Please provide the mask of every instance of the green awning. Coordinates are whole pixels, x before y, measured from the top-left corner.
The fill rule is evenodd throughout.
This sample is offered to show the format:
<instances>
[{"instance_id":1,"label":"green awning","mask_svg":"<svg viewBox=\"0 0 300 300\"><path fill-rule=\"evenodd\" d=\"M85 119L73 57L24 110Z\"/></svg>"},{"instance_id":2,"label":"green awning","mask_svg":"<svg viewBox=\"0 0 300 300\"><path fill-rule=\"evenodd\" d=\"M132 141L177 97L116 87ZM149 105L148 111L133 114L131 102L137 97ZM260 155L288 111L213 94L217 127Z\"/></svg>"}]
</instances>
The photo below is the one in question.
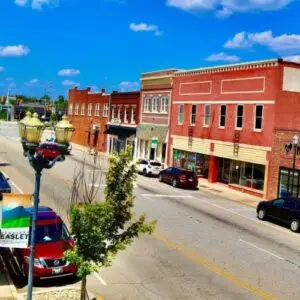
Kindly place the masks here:
<instances>
[{"instance_id":1,"label":"green awning","mask_svg":"<svg viewBox=\"0 0 300 300\"><path fill-rule=\"evenodd\" d=\"M156 137L160 143L163 143L167 142L166 140L168 132L168 126L161 126L153 124L140 124L137 128L137 138L147 140L153 139L151 138Z\"/></svg>"}]
</instances>

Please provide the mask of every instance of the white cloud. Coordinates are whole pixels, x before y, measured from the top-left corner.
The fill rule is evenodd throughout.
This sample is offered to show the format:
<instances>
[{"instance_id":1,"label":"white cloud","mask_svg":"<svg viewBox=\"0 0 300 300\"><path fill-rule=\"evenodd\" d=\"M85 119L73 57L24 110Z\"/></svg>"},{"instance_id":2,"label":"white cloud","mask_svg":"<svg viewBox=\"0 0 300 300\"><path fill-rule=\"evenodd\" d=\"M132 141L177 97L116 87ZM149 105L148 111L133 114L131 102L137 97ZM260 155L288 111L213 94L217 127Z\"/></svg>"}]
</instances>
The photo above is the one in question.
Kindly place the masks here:
<instances>
[{"instance_id":1,"label":"white cloud","mask_svg":"<svg viewBox=\"0 0 300 300\"><path fill-rule=\"evenodd\" d=\"M15 82L11 82L9 85L9 88L16 88L16 83Z\"/></svg>"},{"instance_id":2,"label":"white cloud","mask_svg":"<svg viewBox=\"0 0 300 300\"><path fill-rule=\"evenodd\" d=\"M45 6L58 6L59 2L59 0L15 0L14 3L19 6L27 6L27 4L31 3L31 8L36 10L40 10Z\"/></svg>"},{"instance_id":3,"label":"white cloud","mask_svg":"<svg viewBox=\"0 0 300 300\"><path fill-rule=\"evenodd\" d=\"M226 48L242 48L251 47L257 45L264 46L277 53L281 54L293 54L300 51L300 34L283 34L278 36L274 36L271 30L258 33L250 33L242 32L235 35L233 39L226 42L224 46Z\"/></svg>"},{"instance_id":4,"label":"white cloud","mask_svg":"<svg viewBox=\"0 0 300 300\"><path fill-rule=\"evenodd\" d=\"M4 72L5 68L4 70L4 67L0 66L0 72Z\"/></svg>"},{"instance_id":5,"label":"white cloud","mask_svg":"<svg viewBox=\"0 0 300 300\"><path fill-rule=\"evenodd\" d=\"M80 84L80 83L72 81L73 80L64 80L60 83L64 86L79 86Z\"/></svg>"},{"instance_id":6,"label":"white cloud","mask_svg":"<svg viewBox=\"0 0 300 300\"><path fill-rule=\"evenodd\" d=\"M30 86L34 85L38 83L39 83L39 79L37 78L35 78L31 80L30 81L25 83L25 85Z\"/></svg>"},{"instance_id":7,"label":"white cloud","mask_svg":"<svg viewBox=\"0 0 300 300\"><path fill-rule=\"evenodd\" d=\"M140 85L139 86L139 82L124 81L119 84L119 87L122 93L123 92L137 90L138 90Z\"/></svg>"},{"instance_id":8,"label":"white cloud","mask_svg":"<svg viewBox=\"0 0 300 300\"><path fill-rule=\"evenodd\" d=\"M80 70L74 69L70 68L72 69L63 69L58 72L58 75L61 76L76 76L80 74Z\"/></svg>"},{"instance_id":9,"label":"white cloud","mask_svg":"<svg viewBox=\"0 0 300 300\"><path fill-rule=\"evenodd\" d=\"M293 56L288 56L283 58L284 60L292 62L300 63L300 55L295 55Z\"/></svg>"},{"instance_id":10,"label":"white cloud","mask_svg":"<svg viewBox=\"0 0 300 300\"><path fill-rule=\"evenodd\" d=\"M4 80L9 81L13 81L15 79L12 77L8 77Z\"/></svg>"},{"instance_id":11,"label":"white cloud","mask_svg":"<svg viewBox=\"0 0 300 300\"><path fill-rule=\"evenodd\" d=\"M229 55L223 52L215 54L213 54L207 57L206 60L209 61L219 61L230 62L232 63L240 61L240 58L237 56L233 55Z\"/></svg>"},{"instance_id":12,"label":"white cloud","mask_svg":"<svg viewBox=\"0 0 300 300\"><path fill-rule=\"evenodd\" d=\"M157 25L151 25L144 23L135 24L137 23L131 23L129 26L130 29L135 32L155 32L153 33L157 36L161 36L162 34L162 33Z\"/></svg>"},{"instance_id":13,"label":"white cloud","mask_svg":"<svg viewBox=\"0 0 300 300\"><path fill-rule=\"evenodd\" d=\"M25 56L29 54L30 50L29 48L23 45L14 45L12 46L0 46L0 57L16 57Z\"/></svg>"},{"instance_id":14,"label":"white cloud","mask_svg":"<svg viewBox=\"0 0 300 300\"><path fill-rule=\"evenodd\" d=\"M297 0L166 0L166 5L180 9L189 12L212 11L216 12L217 16L222 16L220 17L228 16L233 13L239 12L240 13L250 11L269 11L276 10L280 9Z\"/></svg>"},{"instance_id":15,"label":"white cloud","mask_svg":"<svg viewBox=\"0 0 300 300\"><path fill-rule=\"evenodd\" d=\"M25 6L27 4L27 0L15 0L15 4L19 6Z\"/></svg>"}]
</instances>

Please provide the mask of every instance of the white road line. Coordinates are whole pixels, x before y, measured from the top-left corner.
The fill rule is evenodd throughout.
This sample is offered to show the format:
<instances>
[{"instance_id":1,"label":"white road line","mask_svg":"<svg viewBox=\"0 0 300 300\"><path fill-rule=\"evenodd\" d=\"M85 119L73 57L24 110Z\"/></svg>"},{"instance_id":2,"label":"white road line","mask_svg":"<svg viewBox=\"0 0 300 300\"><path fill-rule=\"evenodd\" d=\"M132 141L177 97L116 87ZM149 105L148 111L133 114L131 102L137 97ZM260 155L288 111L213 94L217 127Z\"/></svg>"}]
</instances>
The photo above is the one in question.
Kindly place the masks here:
<instances>
[{"instance_id":1,"label":"white road line","mask_svg":"<svg viewBox=\"0 0 300 300\"><path fill-rule=\"evenodd\" d=\"M285 260L285 259L265 249L259 247L254 244L253 244L242 239L240 239L240 242L246 243L247 244L254 248L258 249L259 250L272 256L281 260Z\"/></svg>"},{"instance_id":2,"label":"white road line","mask_svg":"<svg viewBox=\"0 0 300 300\"><path fill-rule=\"evenodd\" d=\"M161 197L176 198L193 198L193 196L189 195L172 195L164 194L166 195L162 194L141 194L142 197L157 197L157 198Z\"/></svg>"},{"instance_id":3,"label":"white road line","mask_svg":"<svg viewBox=\"0 0 300 300\"><path fill-rule=\"evenodd\" d=\"M102 285L106 286L107 284L104 280L98 273L94 272L93 275L100 281Z\"/></svg>"},{"instance_id":4,"label":"white road line","mask_svg":"<svg viewBox=\"0 0 300 300\"><path fill-rule=\"evenodd\" d=\"M9 180L14 187L22 194L24 194L24 191L23 193L22 189L19 188L15 183L15 182L10 179ZM2 173L6 176L4 177L9 178L9 175L8 177L6 173L2 171Z\"/></svg>"},{"instance_id":5,"label":"white road line","mask_svg":"<svg viewBox=\"0 0 300 300\"><path fill-rule=\"evenodd\" d=\"M253 213L254 209L250 208L230 208L230 211L252 211Z\"/></svg>"}]
</instances>

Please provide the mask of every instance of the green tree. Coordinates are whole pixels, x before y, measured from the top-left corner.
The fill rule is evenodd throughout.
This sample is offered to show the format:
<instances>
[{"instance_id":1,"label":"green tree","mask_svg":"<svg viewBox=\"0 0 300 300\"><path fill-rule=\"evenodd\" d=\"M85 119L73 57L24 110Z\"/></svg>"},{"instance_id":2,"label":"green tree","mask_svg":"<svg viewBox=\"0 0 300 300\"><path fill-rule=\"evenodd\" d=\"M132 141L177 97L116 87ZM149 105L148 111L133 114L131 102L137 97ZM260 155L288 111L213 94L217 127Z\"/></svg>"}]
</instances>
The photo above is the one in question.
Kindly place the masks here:
<instances>
[{"instance_id":1,"label":"green tree","mask_svg":"<svg viewBox=\"0 0 300 300\"><path fill-rule=\"evenodd\" d=\"M109 168L106 178L105 201L96 202L97 190L93 187L98 180L95 167L88 173L84 171L85 166L81 168L79 173L74 177L72 193L72 204L70 208L70 219L71 231L75 238L75 249L65 251L65 259L71 263L78 265L78 270L77 275L82 279L81 292L81 300L85 300L87 275L99 270L102 267L110 266L113 259L119 251L123 250L142 234L151 234L155 227L156 221L147 222L145 213L136 218L132 210L134 204L133 187L133 183L136 178L135 166L132 162L131 157L131 149L127 151L122 151L119 156L115 155L110 156L109 161Z\"/></svg>"}]
</instances>

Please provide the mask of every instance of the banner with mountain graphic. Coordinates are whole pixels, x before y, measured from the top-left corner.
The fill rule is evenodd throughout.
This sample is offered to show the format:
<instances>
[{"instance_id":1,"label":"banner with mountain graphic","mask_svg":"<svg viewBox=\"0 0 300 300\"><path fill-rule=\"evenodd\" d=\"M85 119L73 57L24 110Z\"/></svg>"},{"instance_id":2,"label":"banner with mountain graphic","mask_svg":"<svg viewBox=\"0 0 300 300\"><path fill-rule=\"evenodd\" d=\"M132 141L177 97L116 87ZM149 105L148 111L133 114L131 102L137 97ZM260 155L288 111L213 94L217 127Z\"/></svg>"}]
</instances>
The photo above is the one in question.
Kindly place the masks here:
<instances>
[{"instance_id":1,"label":"banner with mountain graphic","mask_svg":"<svg viewBox=\"0 0 300 300\"><path fill-rule=\"evenodd\" d=\"M31 217L31 209L28 208L32 206L32 195L18 194L3 194L3 199L0 203L1 207L0 218L0 247L24 248L28 248L29 237L29 233Z\"/></svg>"}]
</instances>

